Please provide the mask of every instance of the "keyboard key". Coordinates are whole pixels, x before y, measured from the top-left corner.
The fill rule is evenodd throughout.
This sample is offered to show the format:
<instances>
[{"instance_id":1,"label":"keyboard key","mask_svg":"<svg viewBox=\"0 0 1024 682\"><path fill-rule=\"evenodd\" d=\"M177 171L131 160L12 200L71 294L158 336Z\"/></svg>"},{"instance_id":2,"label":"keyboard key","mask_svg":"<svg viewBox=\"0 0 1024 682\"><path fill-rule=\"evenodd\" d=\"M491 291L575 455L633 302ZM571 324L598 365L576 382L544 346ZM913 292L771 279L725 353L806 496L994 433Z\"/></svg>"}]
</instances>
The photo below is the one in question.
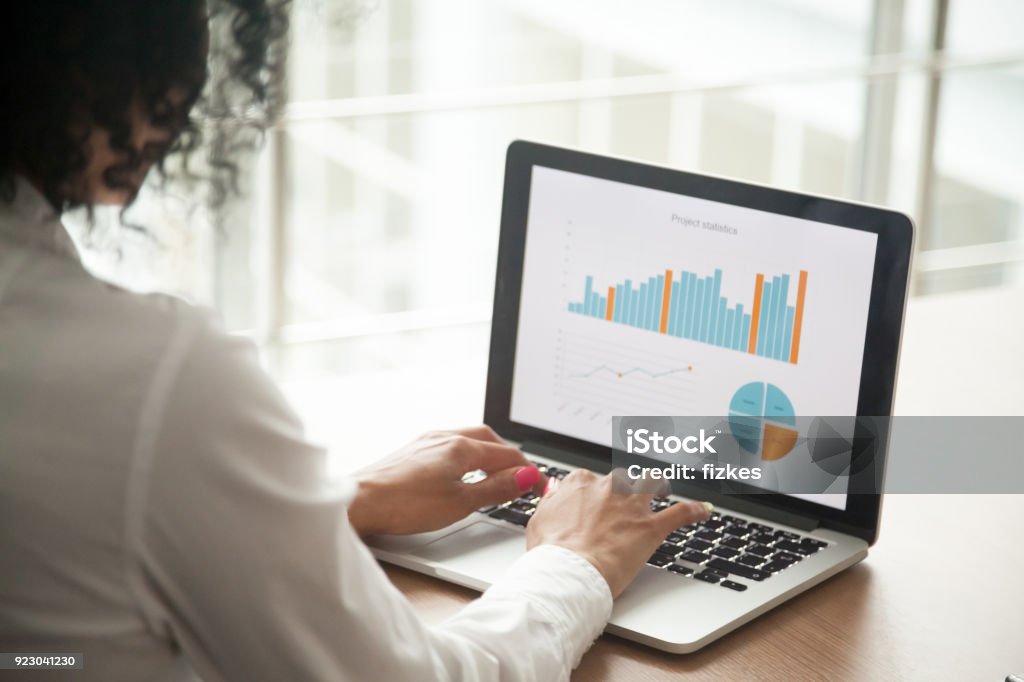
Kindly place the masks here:
<instances>
[{"instance_id":1,"label":"keyboard key","mask_svg":"<svg viewBox=\"0 0 1024 682\"><path fill-rule=\"evenodd\" d=\"M775 548L777 549L802 555L809 555L814 553L819 550L790 540L781 540L775 543Z\"/></svg>"},{"instance_id":2,"label":"keyboard key","mask_svg":"<svg viewBox=\"0 0 1024 682\"><path fill-rule=\"evenodd\" d=\"M530 520L530 516L522 512L506 508L499 508L488 515L491 517L525 527Z\"/></svg>"},{"instance_id":3,"label":"keyboard key","mask_svg":"<svg viewBox=\"0 0 1024 682\"><path fill-rule=\"evenodd\" d=\"M700 540L694 539L685 543L684 548L701 552L709 551L714 545L711 543Z\"/></svg>"},{"instance_id":4,"label":"keyboard key","mask_svg":"<svg viewBox=\"0 0 1024 682\"><path fill-rule=\"evenodd\" d=\"M765 532L756 532L747 539L751 540L751 541L766 545L775 542L776 538L773 534Z\"/></svg>"},{"instance_id":5,"label":"keyboard key","mask_svg":"<svg viewBox=\"0 0 1024 682\"><path fill-rule=\"evenodd\" d=\"M656 550L659 552L674 557L679 554L682 553L683 549L677 545L669 543L664 543Z\"/></svg>"},{"instance_id":6,"label":"keyboard key","mask_svg":"<svg viewBox=\"0 0 1024 682\"><path fill-rule=\"evenodd\" d=\"M517 500L509 504L508 508L513 510L522 512L527 513L532 513L535 509L535 505L529 502Z\"/></svg>"},{"instance_id":7,"label":"keyboard key","mask_svg":"<svg viewBox=\"0 0 1024 682\"><path fill-rule=\"evenodd\" d=\"M655 552L647 561L648 564L659 568L667 565L673 563L673 557L663 554L659 552Z\"/></svg>"},{"instance_id":8,"label":"keyboard key","mask_svg":"<svg viewBox=\"0 0 1024 682\"><path fill-rule=\"evenodd\" d=\"M746 548L746 552L760 557L769 557L775 550L772 548L757 544L752 544Z\"/></svg>"},{"instance_id":9,"label":"keyboard key","mask_svg":"<svg viewBox=\"0 0 1024 682\"><path fill-rule=\"evenodd\" d=\"M736 559L737 562L752 567L756 567L765 562L765 558L750 554L745 554Z\"/></svg>"},{"instance_id":10,"label":"keyboard key","mask_svg":"<svg viewBox=\"0 0 1024 682\"><path fill-rule=\"evenodd\" d=\"M724 587L740 592L745 591L748 587L747 585L729 580L722 580L719 584Z\"/></svg>"},{"instance_id":11,"label":"keyboard key","mask_svg":"<svg viewBox=\"0 0 1024 682\"><path fill-rule=\"evenodd\" d=\"M710 519L705 521L700 524L701 527L707 530L716 531L722 529L727 525L723 522L718 520Z\"/></svg>"},{"instance_id":12,"label":"keyboard key","mask_svg":"<svg viewBox=\"0 0 1024 682\"><path fill-rule=\"evenodd\" d=\"M538 495L532 491L528 491L520 496L520 500L521 499L528 501L534 501L540 498Z\"/></svg>"},{"instance_id":13,"label":"keyboard key","mask_svg":"<svg viewBox=\"0 0 1024 682\"><path fill-rule=\"evenodd\" d=\"M788 563L773 560L761 566L759 570L771 573L777 573L792 565Z\"/></svg>"},{"instance_id":14,"label":"keyboard key","mask_svg":"<svg viewBox=\"0 0 1024 682\"><path fill-rule=\"evenodd\" d=\"M744 524L748 523L745 520L735 516L729 515L723 515L722 520L730 523L739 524Z\"/></svg>"},{"instance_id":15,"label":"keyboard key","mask_svg":"<svg viewBox=\"0 0 1024 682\"><path fill-rule=\"evenodd\" d=\"M750 529L744 525L733 525L726 528L721 531L725 534L738 537L745 537L750 534Z\"/></svg>"},{"instance_id":16,"label":"keyboard key","mask_svg":"<svg viewBox=\"0 0 1024 682\"><path fill-rule=\"evenodd\" d=\"M479 513L488 514L496 509L497 509L497 505L488 505L477 510Z\"/></svg>"},{"instance_id":17,"label":"keyboard key","mask_svg":"<svg viewBox=\"0 0 1024 682\"><path fill-rule=\"evenodd\" d=\"M733 559L741 554L738 550L723 546L719 546L709 551L713 555Z\"/></svg>"},{"instance_id":18,"label":"keyboard key","mask_svg":"<svg viewBox=\"0 0 1024 682\"><path fill-rule=\"evenodd\" d=\"M781 530L777 530L773 533L777 538L793 540L797 540L801 537L796 534L786 531Z\"/></svg>"},{"instance_id":19,"label":"keyboard key","mask_svg":"<svg viewBox=\"0 0 1024 682\"><path fill-rule=\"evenodd\" d=\"M773 533L775 529L769 526L754 522L747 524L753 531L761 533Z\"/></svg>"},{"instance_id":20,"label":"keyboard key","mask_svg":"<svg viewBox=\"0 0 1024 682\"><path fill-rule=\"evenodd\" d=\"M555 467L549 466L546 473L547 477L553 477L561 479L568 475L569 471L565 470Z\"/></svg>"},{"instance_id":21,"label":"keyboard key","mask_svg":"<svg viewBox=\"0 0 1024 682\"><path fill-rule=\"evenodd\" d=\"M693 569L677 564L673 564L668 566L668 570L683 576L689 576L694 573Z\"/></svg>"},{"instance_id":22,"label":"keyboard key","mask_svg":"<svg viewBox=\"0 0 1024 682\"><path fill-rule=\"evenodd\" d=\"M800 561L803 557L799 555L790 554L785 552L777 552L772 558L776 561L781 561L789 565L795 564Z\"/></svg>"},{"instance_id":23,"label":"keyboard key","mask_svg":"<svg viewBox=\"0 0 1024 682\"><path fill-rule=\"evenodd\" d=\"M678 558L682 560L692 562L690 563L702 564L710 559L709 555L704 553L690 550L685 552Z\"/></svg>"},{"instance_id":24,"label":"keyboard key","mask_svg":"<svg viewBox=\"0 0 1024 682\"><path fill-rule=\"evenodd\" d=\"M684 533L674 532L669 534L665 541L669 542L679 544L686 541L687 536Z\"/></svg>"},{"instance_id":25,"label":"keyboard key","mask_svg":"<svg viewBox=\"0 0 1024 682\"><path fill-rule=\"evenodd\" d=\"M803 547L813 548L816 551L824 548L828 546L826 542L821 541L811 538L804 538L800 540L800 545Z\"/></svg>"},{"instance_id":26,"label":"keyboard key","mask_svg":"<svg viewBox=\"0 0 1024 682\"><path fill-rule=\"evenodd\" d=\"M722 580L721 576L707 571L703 571L699 573L696 573L693 577L699 580L710 583L717 583Z\"/></svg>"},{"instance_id":27,"label":"keyboard key","mask_svg":"<svg viewBox=\"0 0 1024 682\"><path fill-rule=\"evenodd\" d=\"M712 531L702 531L695 534L695 538L709 542L715 542L722 539L723 535L720 533Z\"/></svg>"},{"instance_id":28,"label":"keyboard key","mask_svg":"<svg viewBox=\"0 0 1024 682\"><path fill-rule=\"evenodd\" d=\"M716 557L708 560L708 566L717 569L733 574L753 580L761 581L771 576L769 573L732 561L722 558Z\"/></svg>"},{"instance_id":29,"label":"keyboard key","mask_svg":"<svg viewBox=\"0 0 1024 682\"><path fill-rule=\"evenodd\" d=\"M738 537L730 536L721 541L719 545L729 547L735 549L741 549L747 546L747 541Z\"/></svg>"}]
</instances>

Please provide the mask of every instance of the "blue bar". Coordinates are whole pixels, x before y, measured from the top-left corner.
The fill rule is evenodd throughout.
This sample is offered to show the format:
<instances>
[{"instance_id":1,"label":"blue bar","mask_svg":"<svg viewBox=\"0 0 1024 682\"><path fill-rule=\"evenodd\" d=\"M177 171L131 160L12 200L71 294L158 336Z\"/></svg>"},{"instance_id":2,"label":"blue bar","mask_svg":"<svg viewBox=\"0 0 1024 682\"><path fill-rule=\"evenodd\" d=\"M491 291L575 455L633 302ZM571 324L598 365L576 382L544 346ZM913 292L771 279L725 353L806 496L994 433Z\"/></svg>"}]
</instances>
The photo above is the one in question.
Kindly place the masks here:
<instances>
[{"instance_id":1,"label":"blue bar","mask_svg":"<svg viewBox=\"0 0 1024 682\"><path fill-rule=\"evenodd\" d=\"M675 328L678 315L678 306L680 286L680 281L674 281L671 286L670 293L668 325L666 329L667 334L671 335L675 335Z\"/></svg>"},{"instance_id":2,"label":"blue bar","mask_svg":"<svg viewBox=\"0 0 1024 682\"><path fill-rule=\"evenodd\" d=\"M687 278L687 293L684 316L685 320L683 337L687 338L693 338L693 329L694 313L697 285L696 275L692 273L688 273Z\"/></svg>"},{"instance_id":3,"label":"blue bar","mask_svg":"<svg viewBox=\"0 0 1024 682\"><path fill-rule=\"evenodd\" d=\"M766 281L763 284L760 313L758 324L758 335L756 345L756 355L764 355L764 343L766 335L769 304L771 297L772 284Z\"/></svg>"},{"instance_id":4,"label":"blue bar","mask_svg":"<svg viewBox=\"0 0 1024 682\"><path fill-rule=\"evenodd\" d=\"M648 290L649 288L647 283L641 283L639 290L639 296L638 303L639 309L637 315L636 326L640 328L644 327L646 323Z\"/></svg>"},{"instance_id":5,"label":"blue bar","mask_svg":"<svg viewBox=\"0 0 1024 682\"><path fill-rule=\"evenodd\" d=\"M736 323L734 327L734 331L733 348L737 350L747 350L743 345L745 341L742 337L742 321L744 317L742 303L736 305Z\"/></svg>"},{"instance_id":6,"label":"blue bar","mask_svg":"<svg viewBox=\"0 0 1024 682\"><path fill-rule=\"evenodd\" d=\"M711 298L713 286L713 280L712 276L707 276L704 281L703 297L701 305L701 320L699 341L708 342L710 329L709 323L710 319L712 305L711 304Z\"/></svg>"},{"instance_id":7,"label":"blue bar","mask_svg":"<svg viewBox=\"0 0 1024 682\"><path fill-rule=\"evenodd\" d=\"M637 311L637 322L636 326L643 329L643 326L647 324L647 302L648 294L647 290L651 288L647 286L647 283L640 285L640 297L637 301L637 305L641 308Z\"/></svg>"},{"instance_id":8,"label":"blue bar","mask_svg":"<svg viewBox=\"0 0 1024 682\"><path fill-rule=\"evenodd\" d=\"M649 329L656 332L660 331L660 323L663 299L664 295L664 275L657 275L655 293L653 305L652 316L649 322Z\"/></svg>"},{"instance_id":9,"label":"blue bar","mask_svg":"<svg viewBox=\"0 0 1024 682\"><path fill-rule=\"evenodd\" d=\"M781 278L781 290L779 296L779 301L776 307L776 311L777 321L773 347L774 351L774 358L783 360L782 356L785 328L786 305L788 296L789 274L784 274Z\"/></svg>"},{"instance_id":10,"label":"blue bar","mask_svg":"<svg viewBox=\"0 0 1024 682\"><path fill-rule=\"evenodd\" d=\"M782 351L782 356L778 359L789 362L790 358L790 354L793 331L794 317L795 311L793 306L786 306L786 314L785 333Z\"/></svg>"},{"instance_id":11,"label":"blue bar","mask_svg":"<svg viewBox=\"0 0 1024 682\"><path fill-rule=\"evenodd\" d=\"M672 326L671 333L680 338L683 334L683 328L685 313L685 299L687 291L687 273L681 270L679 281L679 288L678 295L674 294L673 303L673 308L675 312L675 324Z\"/></svg>"},{"instance_id":12,"label":"blue bar","mask_svg":"<svg viewBox=\"0 0 1024 682\"><path fill-rule=\"evenodd\" d=\"M635 326L642 328L646 322L648 287L646 283L641 283L639 289L638 308Z\"/></svg>"},{"instance_id":13,"label":"blue bar","mask_svg":"<svg viewBox=\"0 0 1024 682\"><path fill-rule=\"evenodd\" d=\"M595 316L605 320L607 313L607 296L601 296L598 301L597 312Z\"/></svg>"},{"instance_id":14,"label":"blue bar","mask_svg":"<svg viewBox=\"0 0 1024 682\"><path fill-rule=\"evenodd\" d=\"M705 279L698 277L695 297L693 302L694 306L692 334L691 338L695 340L701 340L700 331L703 308Z\"/></svg>"},{"instance_id":15,"label":"blue bar","mask_svg":"<svg viewBox=\"0 0 1024 682\"><path fill-rule=\"evenodd\" d=\"M618 317L618 321L626 325L630 325L630 312L633 308L633 280L628 280L623 283L623 313Z\"/></svg>"},{"instance_id":16,"label":"blue bar","mask_svg":"<svg viewBox=\"0 0 1024 682\"><path fill-rule=\"evenodd\" d=\"M717 315L717 327L714 340L714 343L719 346L726 346L725 339L726 299L719 297L717 306L718 310Z\"/></svg>"},{"instance_id":17,"label":"blue bar","mask_svg":"<svg viewBox=\"0 0 1024 682\"><path fill-rule=\"evenodd\" d=\"M613 316L612 318L615 323L620 321L623 304L623 285L620 284L615 286L615 296L613 306Z\"/></svg>"},{"instance_id":18,"label":"blue bar","mask_svg":"<svg viewBox=\"0 0 1024 682\"><path fill-rule=\"evenodd\" d=\"M647 315L647 329L657 329L657 325L660 318L662 318L662 308L657 307L657 303L662 297L662 289L665 285L658 287L657 280L664 278L664 274L650 280L650 286L647 295L650 299L650 314Z\"/></svg>"},{"instance_id":19,"label":"blue bar","mask_svg":"<svg viewBox=\"0 0 1024 682\"><path fill-rule=\"evenodd\" d=\"M643 329L650 329L650 320L654 315L654 289L658 282L653 278L647 278L647 299L644 303L645 308L643 318Z\"/></svg>"},{"instance_id":20,"label":"blue bar","mask_svg":"<svg viewBox=\"0 0 1024 682\"><path fill-rule=\"evenodd\" d=\"M734 333L733 335L734 320L735 312L731 309L727 309L725 319L726 319L724 337L725 341L723 345L730 348L733 348L733 341Z\"/></svg>"},{"instance_id":21,"label":"blue bar","mask_svg":"<svg viewBox=\"0 0 1024 682\"><path fill-rule=\"evenodd\" d=\"M750 328L750 324L751 314L744 314L740 339L741 341L741 345L740 350L745 352L749 350Z\"/></svg>"},{"instance_id":22,"label":"blue bar","mask_svg":"<svg viewBox=\"0 0 1024 682\"><path fill-rule=\"evenodd\" d=\"M710 312L708 341L714 344L719 325L722 321L719 318L719 305L720 293L721 273L721 269L716 269L713 276L712 291L710 298L711 312Z\"/></svg>"},{"instance_id":23,"label":"blue bar","mask_svg":"<svg viewBox=\"0 0 1024 682\"><path fill-rule=\"evenodd\" d=\"M583 300L585 307L584 311L588 314L591 312L589 307L591 303L591 297L593 284L593 280L592 276L587 275L585 282L585 292Z\"/></svg>"},{"instance_id":24,"label":"blue bar","mask_svg":"<svg viewBox=\"0 0 1024 682\"><path fill-rule=\"evenodd\" d=\"M775 331L778 324L778 303L781 286L780 278L777 276L773 276L772 281L771 297L769 303L768 325L766 330L765 339L764 355L768 357L774 357L774 351Z\"/></svg>"}]
</instances>

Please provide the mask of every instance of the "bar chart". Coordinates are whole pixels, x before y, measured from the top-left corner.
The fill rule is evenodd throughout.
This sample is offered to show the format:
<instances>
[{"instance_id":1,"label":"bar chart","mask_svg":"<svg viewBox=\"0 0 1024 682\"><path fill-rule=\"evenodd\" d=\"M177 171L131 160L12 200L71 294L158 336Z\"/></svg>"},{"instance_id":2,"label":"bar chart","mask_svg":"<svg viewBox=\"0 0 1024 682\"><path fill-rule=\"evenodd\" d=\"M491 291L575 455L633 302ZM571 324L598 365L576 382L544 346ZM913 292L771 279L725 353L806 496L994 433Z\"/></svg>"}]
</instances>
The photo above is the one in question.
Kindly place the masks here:
<instances>
[{"instance_id":1,"label":"bar chart","mask_svg":"<svg viewBox=\"0 0 1024 682\"><path fill-rule=\"evenodd\" d=\"M603 290L595 288L594 277L586 275L582 300L568 303L569 312L666 335L678 337L793 364L798 364L808 275L807 271L801 270L795 281L795 301L789 304L792 279L789 274L775 275L769 279L762 273L756 274L750 307L740 303L731 304L721 293L722 269L716 269L713 275L699 276L695 273L668 269L639 283L626 279Z\"/></svg>"}]
</instances>

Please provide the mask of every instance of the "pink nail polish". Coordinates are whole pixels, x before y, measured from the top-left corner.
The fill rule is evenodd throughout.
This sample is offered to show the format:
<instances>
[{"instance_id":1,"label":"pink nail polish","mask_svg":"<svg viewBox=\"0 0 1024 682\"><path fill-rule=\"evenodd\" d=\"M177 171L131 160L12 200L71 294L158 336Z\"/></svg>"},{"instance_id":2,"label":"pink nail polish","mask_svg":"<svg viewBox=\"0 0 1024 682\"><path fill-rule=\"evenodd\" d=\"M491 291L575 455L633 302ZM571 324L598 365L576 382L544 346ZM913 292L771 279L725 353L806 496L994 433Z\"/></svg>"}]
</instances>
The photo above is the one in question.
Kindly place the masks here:
<instances>
[{"instance_id":1,"label":"pink nail polish","mask_svg":"<svg viewBox=\"0 0 1024 682\"><path fill-rule=\"evenodd\" d=\"M536 485L540 478L540 473L537 467L530 465L519 469L514 476L519 489L524 492Z\"/></svg>"}]
</instances>

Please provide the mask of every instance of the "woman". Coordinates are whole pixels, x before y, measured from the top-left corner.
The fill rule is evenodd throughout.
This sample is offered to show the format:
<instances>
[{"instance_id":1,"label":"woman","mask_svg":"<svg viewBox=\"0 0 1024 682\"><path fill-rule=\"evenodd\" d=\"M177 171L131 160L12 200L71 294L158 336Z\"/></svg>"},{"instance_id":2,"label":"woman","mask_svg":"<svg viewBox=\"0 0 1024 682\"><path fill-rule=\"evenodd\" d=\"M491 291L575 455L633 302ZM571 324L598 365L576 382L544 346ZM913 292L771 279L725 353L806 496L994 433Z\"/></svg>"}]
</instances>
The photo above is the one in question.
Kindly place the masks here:
<instances>
[{"instance_id":1,"label":"woman","mask_svg":"<svg viewBox=\"0 0 1024 682\"><path fill-rule=\"evenodd\" d=\"M258 366L252 345L224 334L204 312L165 297L135 295L95 280L84 270L58 218L69 207L130 204L151 167L183 169L205 133L213 135L202 175L216 203L230 190L234 155L273 114L282 63L286 5L265 0L138 2L131 0L32 0L3 22L0 104L0 505L0 652L84 652L84 666L74 680L289 680L564 679L605 624L613 603L669 530L707 517L702 504L679 504L652 514L648 496L612 494L610 479L576 471L543 500L526 533L527 553L485 594L441 626L424 625L387 579L359 538L376 533L405 534L441 528L485 505L509 500L546 482L521 454L485 426L428 434L356 480L331 481L323 476L324 453L306 442L300 422ZM489 473L480 483L463 483L464 473L481 468ZM208 56L219 76L207 83Z\"/></svg>"}]
</instances>

